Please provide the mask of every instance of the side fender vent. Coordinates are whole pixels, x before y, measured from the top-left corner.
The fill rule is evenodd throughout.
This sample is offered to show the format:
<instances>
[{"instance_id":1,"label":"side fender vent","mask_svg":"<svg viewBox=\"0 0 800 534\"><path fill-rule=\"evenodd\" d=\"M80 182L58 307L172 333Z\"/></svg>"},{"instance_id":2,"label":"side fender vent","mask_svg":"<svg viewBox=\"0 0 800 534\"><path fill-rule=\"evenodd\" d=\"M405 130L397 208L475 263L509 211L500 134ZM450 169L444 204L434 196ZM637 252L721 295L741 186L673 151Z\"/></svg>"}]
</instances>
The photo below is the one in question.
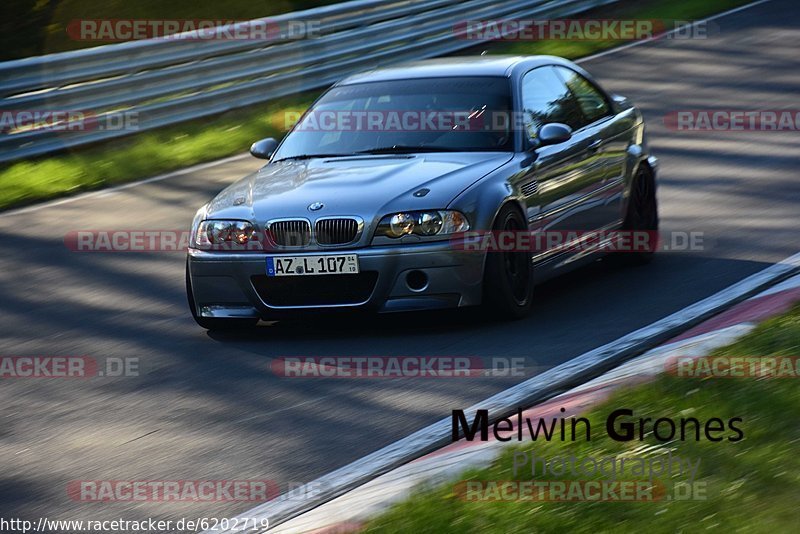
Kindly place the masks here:
<instances>
[{"instance_id":1,"label":"side fender vent","mask_svg":"<svg viewBox=\"0 0 800 534\"><path fill-rule=\"evenodd\" d=\"M522 185L520 189L522 193L526 196L531 196L537 194L539 189L538 182L539 181L533 180Z\"/></svg>"}]
</instances>

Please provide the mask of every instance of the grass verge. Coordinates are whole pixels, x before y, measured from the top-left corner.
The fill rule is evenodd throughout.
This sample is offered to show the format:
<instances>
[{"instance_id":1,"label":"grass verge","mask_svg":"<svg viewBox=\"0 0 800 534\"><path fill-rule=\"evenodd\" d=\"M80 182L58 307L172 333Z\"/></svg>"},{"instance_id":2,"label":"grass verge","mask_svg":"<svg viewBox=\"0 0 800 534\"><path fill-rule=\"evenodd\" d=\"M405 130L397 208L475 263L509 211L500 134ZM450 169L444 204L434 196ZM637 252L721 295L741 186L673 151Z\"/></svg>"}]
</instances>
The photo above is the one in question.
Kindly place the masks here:
<instances>
[{"instance_id":1,"label":"grass verge","mask_svg":"<svg viewBox=\"0 0 800 534\"><path fill-rule=\"evenodd\" d=\"M0 210L21 206L57 197L136 180L243 152L255 140L267 137L280 137L285 133L284 112L302 111L312 102L317 93L312 92L274 100L269 103L210 118L193 121L51 156L22 161L0 167ZM673 20L689 20L703 17L746 3L750 0L711 0L699 3L694 0L650 0L644 3L627 0L586 14L581 18L627 18ZM575 59L621 44L614 41L538 41L530 42L496 43L479 48L493 54L552 54Z\"/></svg>"},{"instance_id":2,"label":"grass verge","mask_svg":"<svg viewBox=\"0 0 800 534\"><path fill-rule=\"evenodd\" d=\"M723 531L772 533L796 531L796 503L800 488L800 391L794 378L734 378L690 379L665 374L652 382L615 393L612 398L586 415L591 424L592 441L535 442L535 452L538 458L583 457L620 457L649 459L669 451L673 456L700 462L694 483L705 493L686 500L668 499L652 502L596 502L464 501L450 484L436 489L423 489L369 523L364 531L373 533L480 532L670 532ZM744 439L739 442L699 440L660 442L650 434L642 441L620 442L611 440L605 432L605 421L611 411L623 407L633 409L636 417L696 418L702 422L717 417L725 421L739 416ZM786 314L764 322L738 342L714 352L712 356L797 356L800 352L800 304ZM515 476L512 469L514 453L533 451L531 442L503 453L489 468L467 472L460 480L531 480L529 465ZM660 479L670 496L671 488L688 477L675 476ZM576 479L568 474L559 479Z\"/></svg>"}]
</instances>

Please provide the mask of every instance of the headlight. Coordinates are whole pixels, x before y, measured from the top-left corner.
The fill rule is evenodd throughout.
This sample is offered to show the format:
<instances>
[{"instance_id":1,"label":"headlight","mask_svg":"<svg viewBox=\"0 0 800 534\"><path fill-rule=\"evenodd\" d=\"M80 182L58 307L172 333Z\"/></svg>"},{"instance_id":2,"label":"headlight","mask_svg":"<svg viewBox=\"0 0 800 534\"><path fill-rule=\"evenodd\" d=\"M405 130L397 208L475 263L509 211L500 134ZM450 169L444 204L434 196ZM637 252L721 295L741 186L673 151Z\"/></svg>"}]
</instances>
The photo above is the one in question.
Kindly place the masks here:
<instances>
[{"instance_id":1,"label":"headlight","mask_svg":"<svg viewBox=\"0 0 800 534\"><path fill-rule=\"evenodd\" d=\"M413 232L415 223L413 215L406 213L401 213L393 215L389 219L388 235L395 237L400 237Z\"/></svg>"},{"instance_id":2,"label":"headlight","mask_svg":"<svg viewBox=\"0 0 800 534\"><path fill-rule=\"evenodd\" d=\"M469 224L465 216L458 211L442 210L435 211L416 211L397 213L384 217L379 224L375 236L385 236L393 238L399 238L405 235L413 234L423 236L445 235L462 232L469 230Z\"/></svg>"},{"instance_id":3,"label":"headlight","mask_svg":"<svg viewBox=\"0 0 800 534\"><path fill-rule=\"evenodd\" d=\"M247 221L225 220L207 220L200 223L195 234L194 244L196 248L203 249L244 250L252 249L254 244L260 249L260 244L254 226Z\"/></svg>"}]
</instances>

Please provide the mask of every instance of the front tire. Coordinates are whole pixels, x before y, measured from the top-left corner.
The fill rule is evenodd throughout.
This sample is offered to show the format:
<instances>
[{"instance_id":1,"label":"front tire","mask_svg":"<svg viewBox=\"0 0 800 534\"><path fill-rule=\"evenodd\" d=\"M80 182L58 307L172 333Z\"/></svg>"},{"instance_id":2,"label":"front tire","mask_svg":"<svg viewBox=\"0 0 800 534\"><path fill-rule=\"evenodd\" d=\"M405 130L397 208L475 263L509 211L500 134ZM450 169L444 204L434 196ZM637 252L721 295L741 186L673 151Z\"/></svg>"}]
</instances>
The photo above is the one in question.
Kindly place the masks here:
<instances>
[{"instance_id":1,"label":"front tire","mask_svg":"<svg viewBox=\"0 0 800 534\"><path fill-rule=\"evenodd\" d=\"M187 258L185 274L186 290L189 307L193 318L198 325L210 331L219 331L242 330L254 327L257 323L259 319L241 318L212 318L199 316L197 313L197 307L193 296L193 292L189 270L188 260Z\"/></svg>"},{"instance_id":2,"label":"front tire","mask_svg":"<svg viewBox=\"0 0 800 534\"><path fill-rule=\"evenodd\" d=\"M512 250L510 251L488 251L483 284L483 297L486 308L494 315L513 320L523 318L531 313L533 294L533 269L530 252ZM492 232L520 232L527 231L527 224L520 212L508 203L500 211L493 225Z\"/></svg>"},{"instance_id":3,"label":"front tire","mask_svg":"<svg viewBox=\"0 0 800 534\"><path fill-rule=\"evenodd\" d=\"M641 164L633 181L627 211L622 227L623 232L635 233L640 232L647 232L647 245L646 250L636 250L622 253L627 263L636 264L646 264L652 261L658 245L658 237L659 221L655 179L653 173L647 165Z\"/></svg>"}]
</instances>

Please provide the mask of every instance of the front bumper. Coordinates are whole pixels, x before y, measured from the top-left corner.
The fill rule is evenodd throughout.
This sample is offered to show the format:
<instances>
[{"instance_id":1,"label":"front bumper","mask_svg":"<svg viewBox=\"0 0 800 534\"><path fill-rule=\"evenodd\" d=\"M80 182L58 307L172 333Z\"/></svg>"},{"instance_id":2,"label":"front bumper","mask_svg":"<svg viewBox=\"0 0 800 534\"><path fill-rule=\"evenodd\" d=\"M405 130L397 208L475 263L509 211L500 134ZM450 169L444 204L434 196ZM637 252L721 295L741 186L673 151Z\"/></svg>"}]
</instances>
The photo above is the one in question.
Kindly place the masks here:
<instances>
[{"instance_id":1,"label":"front bumper","mask_svg":"<svg viewBox=\"0 0 800 534\"><path fill-rule=\"evenodd\" d=\"M438 242L357 249L298 252L236 253L190 250L188 260L192 291L198 315L205 317L257 317L268 320L302 316L313 311L344 309L380 312L407 311L467 306L480 304L485 254L458 250L448 242ZM364 277L357 280L349 277L361 275L333 275L321 280L315 276L266 278L266 257L287 255L296 256L323 254L356 254L359 259L359 268ZM324 294L317 303L314 293ZM408 285L411 272L414 284ZM428 281L420 288L419 280ZM285 288L275 286L285 283ZM338 289L342 299L337 299Z\"/></svg>"}]
</instances>

